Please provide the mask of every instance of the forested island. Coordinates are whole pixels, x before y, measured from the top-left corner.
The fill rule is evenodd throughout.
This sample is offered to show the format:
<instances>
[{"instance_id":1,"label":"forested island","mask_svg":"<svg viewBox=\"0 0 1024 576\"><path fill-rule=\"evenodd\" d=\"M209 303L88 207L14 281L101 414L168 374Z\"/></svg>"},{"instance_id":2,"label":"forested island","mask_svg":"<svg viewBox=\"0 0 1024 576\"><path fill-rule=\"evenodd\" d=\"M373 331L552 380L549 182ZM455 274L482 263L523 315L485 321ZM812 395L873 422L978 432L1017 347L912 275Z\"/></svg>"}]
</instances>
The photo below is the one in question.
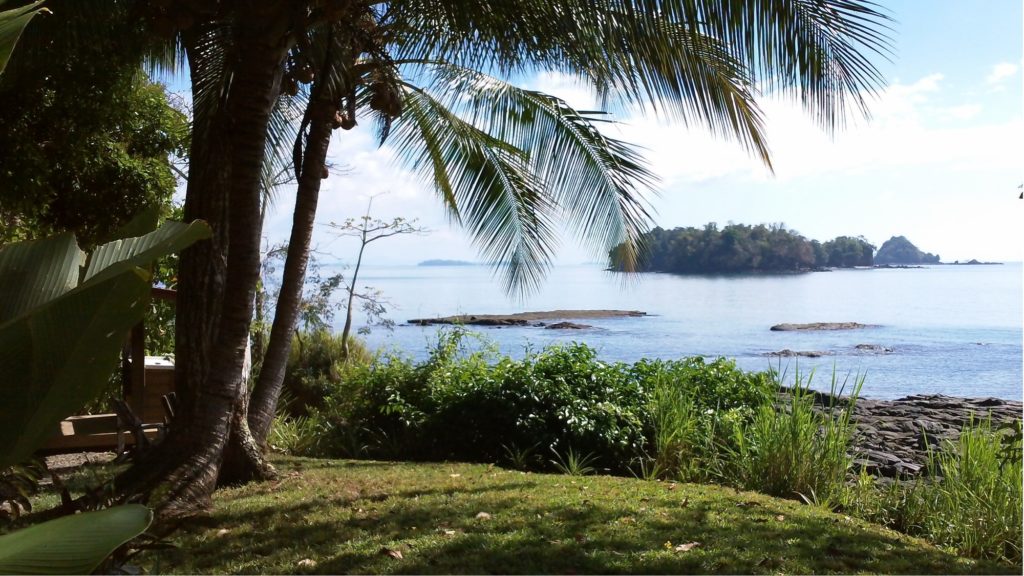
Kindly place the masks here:
<instances>
[{"instance_id":1,"label":"forested island","mask_svg":"<svg viewBox=\"0 0 1024 576\"><path fill-rule=\"evenodd\" d=\"M730 224L720 229L715 223L710 223L701 228L688 227L668 230L658 227L642 235L641 241L644 251L638 266L639 271L682 273L767 273L802 272L828 268L869 267L874 264L873 258L875 246L862 237L841 236L823 243L816 240L810 240L781 224L757 225ZM609 252L610 266L612 270L622 270L621 244Z\"/></svg>"}]
</instances>

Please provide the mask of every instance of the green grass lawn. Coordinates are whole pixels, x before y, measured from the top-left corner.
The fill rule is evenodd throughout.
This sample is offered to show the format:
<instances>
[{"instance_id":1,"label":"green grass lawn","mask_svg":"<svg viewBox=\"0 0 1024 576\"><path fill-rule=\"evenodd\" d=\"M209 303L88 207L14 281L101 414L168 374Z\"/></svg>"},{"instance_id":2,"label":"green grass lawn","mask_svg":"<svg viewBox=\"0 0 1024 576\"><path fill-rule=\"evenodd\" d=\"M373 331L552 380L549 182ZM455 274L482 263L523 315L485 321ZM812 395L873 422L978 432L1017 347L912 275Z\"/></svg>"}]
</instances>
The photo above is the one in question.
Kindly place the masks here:
<instances>
[{"instance_id":1,"label":"green grass lawn","mask_svg":"<svg viewBox=\"0 0 1024 576\"><path fill-rule=\"evenodd\" d=\"M177 549L146 552L136 559L149 572L200 573L610 573L1020 573L1019 567L981 563L956 557L918 540L868 523L795 502L714 486L652 482L618 477L529 474L476 464L434 464L280 458L276 462L282 475L280 481L218 491L210 516L189 521L170 537Z\"/></svg>"}]
</instances>

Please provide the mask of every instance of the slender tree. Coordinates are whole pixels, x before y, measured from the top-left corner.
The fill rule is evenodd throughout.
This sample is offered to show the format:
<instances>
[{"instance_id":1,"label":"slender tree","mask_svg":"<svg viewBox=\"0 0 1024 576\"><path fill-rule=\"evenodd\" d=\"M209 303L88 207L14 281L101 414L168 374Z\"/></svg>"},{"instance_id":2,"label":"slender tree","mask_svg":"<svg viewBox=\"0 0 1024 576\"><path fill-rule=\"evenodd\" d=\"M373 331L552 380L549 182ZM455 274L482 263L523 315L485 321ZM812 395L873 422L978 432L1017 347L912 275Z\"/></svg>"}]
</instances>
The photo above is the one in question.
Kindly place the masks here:
<instances>
[{"instance_id":1,"label":"slender tree","mask_svg":"<svg viewBox=\"0 0 1024 576\"><path fill-rule=\"evenodd\" d=\"M425 228L416 225L415 221L409 221L401 217L397 217L390 221L375 219L371 216L373 197L368 202L366 214L358 219L349 219L340 224L330 223L331 233L340 237L354 237L360 242L356 260L351 277L346 288L348 295L345 308L346 312L346 318L341 336L343 356L347 360L349 352L348 342L353 322L353 309L356 298L361 296L357 291L358 277L366 248L371 244L380 240L399 235L422 234L426 232Z\"/></svg>"}]
</instances>

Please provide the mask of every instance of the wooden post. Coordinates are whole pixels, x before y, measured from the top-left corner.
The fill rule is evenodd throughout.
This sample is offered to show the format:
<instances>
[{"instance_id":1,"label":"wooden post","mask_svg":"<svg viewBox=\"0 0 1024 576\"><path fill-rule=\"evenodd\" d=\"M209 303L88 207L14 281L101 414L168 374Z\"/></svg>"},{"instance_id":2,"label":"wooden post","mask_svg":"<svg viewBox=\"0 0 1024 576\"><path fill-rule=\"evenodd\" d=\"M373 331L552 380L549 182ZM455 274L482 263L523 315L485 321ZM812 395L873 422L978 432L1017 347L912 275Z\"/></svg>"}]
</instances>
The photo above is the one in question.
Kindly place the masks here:
<instances>
[{"instance_id":1,"label":"wooden post","mask_svg":"<svg viewBox=\"0 0 1024 576\"><path fill-rule=\"evenodd\" d=\"M146 387L145 376L145 333L144 324L141 322L132 328L130 345L131 349L131 376L129 388L128 404L133 413L144 422L146 416L143 412Z\"/></svg>"}]
</instances>

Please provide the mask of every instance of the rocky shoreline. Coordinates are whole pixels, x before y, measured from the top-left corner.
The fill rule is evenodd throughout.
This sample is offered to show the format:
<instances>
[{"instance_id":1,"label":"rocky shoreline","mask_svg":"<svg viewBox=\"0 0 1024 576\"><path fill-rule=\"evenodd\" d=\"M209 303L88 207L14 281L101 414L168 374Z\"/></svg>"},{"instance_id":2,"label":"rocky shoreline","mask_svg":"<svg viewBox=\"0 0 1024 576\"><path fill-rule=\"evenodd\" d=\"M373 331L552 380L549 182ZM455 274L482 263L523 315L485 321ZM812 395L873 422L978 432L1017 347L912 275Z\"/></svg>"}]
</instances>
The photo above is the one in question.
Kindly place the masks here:
<instances>
[{"instance_id":1,"label":"rocky shoreline","mask_svg":"<svg viewBox=\"0 0 1024 576\"><path fill-rule=\"evenodd\" d=\"M917 394L894 400L857 399L852 417L856 430L854 439L855 453L855 470L865 469L869 474L888 479L911 479L925 472L928 448L938 449L945 440L956 441L962 427L973 417L975 421L991 417L993 428L1021 420L1024 406L1021 402L994 398L968 398L934 394ZM828 393L814 392L816 406L824 410L834 398ZM848 398L836 398L837 406L847 406Z\"/></svg>"}]
</instances>

